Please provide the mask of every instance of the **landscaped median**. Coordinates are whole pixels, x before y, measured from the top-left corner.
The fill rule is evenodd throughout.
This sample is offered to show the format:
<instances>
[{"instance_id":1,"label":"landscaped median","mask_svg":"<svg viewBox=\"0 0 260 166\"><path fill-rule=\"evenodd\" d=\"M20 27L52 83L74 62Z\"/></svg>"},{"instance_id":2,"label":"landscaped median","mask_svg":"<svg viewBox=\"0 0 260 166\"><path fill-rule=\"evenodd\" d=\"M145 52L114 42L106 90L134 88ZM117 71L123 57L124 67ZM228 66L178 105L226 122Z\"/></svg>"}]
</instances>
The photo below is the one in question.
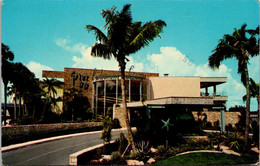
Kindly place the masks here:
<instances>
[{"instance_id":1,"label":"landscaped median","mask_svg":"<svg viewBox=\"0 0 260 166\"><path fill-rule=\"evenodd\" d=\"M67 123L47 124L40 124L28 125L8 126L3 126L2 129L2 146L8 146L8 145L20 143L39 139L68 134L84 132L101 130L102 128L102 123L100 122L84 122L82 123Z\"/></svg>"}]
</instances>

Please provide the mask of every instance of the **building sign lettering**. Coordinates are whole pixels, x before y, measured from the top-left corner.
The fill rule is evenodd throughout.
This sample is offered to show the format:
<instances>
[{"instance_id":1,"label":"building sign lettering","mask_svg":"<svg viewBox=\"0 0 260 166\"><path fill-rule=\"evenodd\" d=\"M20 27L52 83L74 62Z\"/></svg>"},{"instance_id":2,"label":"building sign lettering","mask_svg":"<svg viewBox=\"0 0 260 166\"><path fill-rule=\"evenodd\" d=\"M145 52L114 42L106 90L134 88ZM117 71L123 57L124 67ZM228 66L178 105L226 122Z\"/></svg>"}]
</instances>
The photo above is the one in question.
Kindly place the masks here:
<instances>
[{"instance_id":1,"label":"building sign lettering","mask_svg":"<svg viewBox=\"0 0 260 166\"><path fill-rule=\"evenodd\" d=\"M72 72L71 73L72 81L72 85L75 86L75 81L79 79L78 87L79 86L81 88L88 89L89 85L87 82L89 80L89 76L88 75L84 75L76 72L74 71Z\"/></svg>"}]
</instances>

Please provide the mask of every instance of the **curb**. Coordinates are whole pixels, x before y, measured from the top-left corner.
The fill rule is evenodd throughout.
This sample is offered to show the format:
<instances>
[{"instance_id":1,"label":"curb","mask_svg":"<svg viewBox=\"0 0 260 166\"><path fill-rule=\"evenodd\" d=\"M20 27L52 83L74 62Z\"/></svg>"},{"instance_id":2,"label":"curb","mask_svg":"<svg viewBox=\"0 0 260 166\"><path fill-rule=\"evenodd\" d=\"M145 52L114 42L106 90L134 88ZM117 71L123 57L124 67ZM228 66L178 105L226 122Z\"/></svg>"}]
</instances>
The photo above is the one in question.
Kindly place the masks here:
<instances>
[{"instance_id":1,"label":"curb","mask_svg":"<svg viewBox=\"0 0 260 166\"><path fill-rule=\"evenodd\" d=\"M82 150L74 153L69 156L69 165L78 165L78 158L80 155L84 155L83 154L102 147L105 145L103 144L99 144L94 146L93 146ZM112 141L110 143L112 144L116 141Z\"/></svg>"},{"instance_id":2,"label":"curb","mask_svg":"<svg viewBox=\"0 0 260 166\"><path fill-rule=\"evenodd\" d=\"M93 132L88 132L72 134L66 135L58 136L47 138L42 139L33 141L11 145L4 147L1 148L2 152L6 152L12 150L13 150L24 147L36 144L38 144L51 141L56 140L72 137L77 136L87 135L101 133L101 131L91 131ZM112 131L119 131L126 130L126 128L122 128L118 129L112 129Z\"/></svg>"},{"instance_id":3,"label":"curb","mask_svg":"<svg viewBox=\"0 0 260 166\"><path fill-rule=\"evenodd\" d=\"M222 152L214 150L197 150L193 151L189 151L181 153L175 155L174 157L183 155L187 154L196 153L202 152L203 153L225 153L223 152Z\"/></svg>"}]
</instances>

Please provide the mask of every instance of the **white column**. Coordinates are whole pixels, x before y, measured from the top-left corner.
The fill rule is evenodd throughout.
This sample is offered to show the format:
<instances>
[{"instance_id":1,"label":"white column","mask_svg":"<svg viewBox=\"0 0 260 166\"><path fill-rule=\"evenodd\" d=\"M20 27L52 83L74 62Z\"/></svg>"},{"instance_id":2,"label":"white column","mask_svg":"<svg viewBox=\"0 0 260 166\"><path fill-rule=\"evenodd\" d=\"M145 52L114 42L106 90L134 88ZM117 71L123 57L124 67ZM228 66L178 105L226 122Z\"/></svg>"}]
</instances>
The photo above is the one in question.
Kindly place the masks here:
<instances>
[{"instance_id":1,"label":"white column","mask_svg":"<svg viewBox=\"0 0 260 166\"><path fill-rule=\"evenodd\" d=\"M116 80L116 104L118 104L118 77Z\"/></svg>"},{"instance_id":2,"label":"white column","mask_svg":"<svg viewBox=\"0 0 260 166\"><path fill-rule=\"evenodd\" d=\"M94 111L95 106L94 108L95 101L94 103L95 97L95 84L94 86L95 82L92 82L92 111Z\"/></svg>"},{"instance_id":3,"label":"white column","mask_svg":"<svg viewBox=\"0 0 260 166\"><path fill-rule=\"evenodd\" d=\"M131 79L129 79L129 102L131 102Z\"/></svg>"},{"instance_id":4,"label":"white column","mask_svg":"<svg viewBox=\"0 0 260 166\"><path fill-rule=\"evenodd\" d=\"M95 107L96 115L97 116L98 102L98 82L96 82L96 103Z\"/></svg>"}]
</instances>

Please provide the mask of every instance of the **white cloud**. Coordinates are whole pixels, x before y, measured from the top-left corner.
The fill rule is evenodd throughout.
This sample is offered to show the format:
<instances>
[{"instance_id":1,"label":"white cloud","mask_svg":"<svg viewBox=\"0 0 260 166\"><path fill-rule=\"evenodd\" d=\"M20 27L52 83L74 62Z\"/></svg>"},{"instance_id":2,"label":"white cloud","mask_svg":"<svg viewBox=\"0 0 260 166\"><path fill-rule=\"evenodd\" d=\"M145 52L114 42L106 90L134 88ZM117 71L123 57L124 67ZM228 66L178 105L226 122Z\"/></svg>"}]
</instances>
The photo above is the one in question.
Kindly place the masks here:
<instances>
[{"instance_id":1,"label":"white cloud","mask_svg":"<svg viewBox=\"0 0 260 166\"><path fill-rule=\"evenodd\" d=\"M49 70L53 71L53 70L52 68L41 64L33 61L31 61L26 65L29 70L35 74L36 78L42 79L42 70Z\"/></svg>"},{"instance_id":2,"label":"white cloud","mask_svg":"<svg viewBox=\"0 0 260 166\"><path fill-rule=\"evenodd\" d=\"M191 74L195 69L195 65L184 55L175 47L161 47L160 49L161 53L159 54L153 54L148 56L148 61L151 61L152 67L153 70L158 69L159 73L162 74L168 73L169 75L176 76L187 76ZM150 70L151 69L147 70L150 71Z\"/></svg>"},{"instance_id":3,"label":"white cloud","mask_svg":"<svg viewBox=\"0 0 260 166\"><path fill-rule=\"evenodd\" d=\"M91 47L89 47L83 44L84 43L79 43L72 46L69 45L69 41L67 39L63 39L61 38L56 40L56 44L61 47L68 51L72 52L79 53L79 56L74 56L72 57L72 61L74 61L74 65L73 63L72 67L79 68L87 68L94 69L92 68L111 70L119 70L118 63L114 58L109 59L111 60L106 60L102 58L96 57L91 56L90 51L91 53ZM131 65L134 65L134 67L133 71L142 71L143 69L143 65L144 64L135 62L133 58L130 56L128 57L129 61L130 62L127 63L126 70L130 68Z\"/></svg>"},{"instance_id":4,"label":"white cloud","mask_svg":"<svg viewBox=\"0 0 260 166\"><path fill-rule=\"evenodd\" d=\"M241 82L234 79L231 74L232 69L223 64L220 65L219 69L213 71L208 65L208 63L199 66L194 64L187 56L183 54L175 47L160 47L160 54L156 54L148 55L148 61L152 62L151 63L152 69L154 72L158 72L154 70L157 68L160 75L167 73L171 76L190 76L213 77L227 77L227 83L222 84L217 87L217 92L224 95L227 95L228 97L227 107L233 106L236 104L244 104L242 101L242 97L245 93L245 89ZM213 88L208 90L213 92ZM148 72L152 70L146 69Z\"/></svg>"}]
</instances>

